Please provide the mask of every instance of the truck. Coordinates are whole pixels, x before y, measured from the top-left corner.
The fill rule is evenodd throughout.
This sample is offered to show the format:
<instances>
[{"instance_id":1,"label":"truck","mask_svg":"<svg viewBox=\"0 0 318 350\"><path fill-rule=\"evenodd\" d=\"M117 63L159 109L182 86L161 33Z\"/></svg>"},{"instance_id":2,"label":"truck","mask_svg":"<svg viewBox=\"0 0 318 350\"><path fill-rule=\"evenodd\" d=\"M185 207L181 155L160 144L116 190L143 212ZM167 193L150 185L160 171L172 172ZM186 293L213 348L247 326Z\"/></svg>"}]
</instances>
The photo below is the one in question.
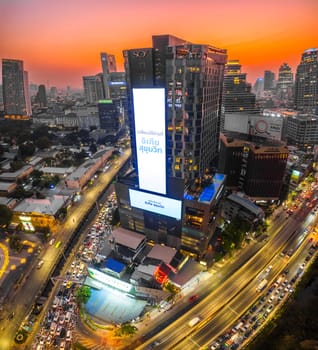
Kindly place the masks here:
<instances>
[{"instance_id":1,"label":"truck","mask_svg":"<svg viewBox=\"0 0 318 350\"><path fill-rule=\"evenodd\" d=\"M263 291L266 286L267 286L268 282L269 281L265 279L261 281L259 285L258 285L256 289L258 291L256 292L260 292Z\"/></svg>"},{"instance_id":2,"label":"truck","mask_svg":"<svg viewBox=\"0 0 318 350\"><path fill-rule=\"evenodd\" d=\"M201 321L200 317L196 316L198 317L195 317L188 322L188 326L191 327L195 326L197 324Z\"/></svg>"}]
</instances>

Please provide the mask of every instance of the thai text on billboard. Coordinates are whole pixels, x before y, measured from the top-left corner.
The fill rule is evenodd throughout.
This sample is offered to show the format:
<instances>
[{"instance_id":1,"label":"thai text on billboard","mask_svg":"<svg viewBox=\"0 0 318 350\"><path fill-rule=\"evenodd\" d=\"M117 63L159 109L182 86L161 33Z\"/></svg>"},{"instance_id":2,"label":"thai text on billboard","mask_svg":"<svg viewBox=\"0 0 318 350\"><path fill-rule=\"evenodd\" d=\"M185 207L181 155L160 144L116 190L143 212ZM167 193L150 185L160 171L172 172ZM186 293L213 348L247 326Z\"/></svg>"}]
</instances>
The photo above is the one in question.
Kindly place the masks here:
<instances>
[{"instance_id":1,"label":"thai text on billboard","mask_svg":"<svg viewBox=\"0 0 318 350\"><path fill-rule=\"evenodd\" d=\"M166 147L165 124L165 90L162 88L135 88L133 91L134 117L135 125L135 135L137 158L137 163L139 183L139 188L145 190L162 194L166 194Z\"/></svg>"},{"instance_id":2,"label":"thai text on billboard","mask_svg":"<svg viewBox=\"0 0 318 350\"><path fill-rule=\"evenodd\" d=\"M180 200L176 200L171 198L164 197L157 195L129 189L130 205L134 207L152 212L158 214L175 218L180 221L182 213L182 203Z\"/></svg>"}]
</instances>

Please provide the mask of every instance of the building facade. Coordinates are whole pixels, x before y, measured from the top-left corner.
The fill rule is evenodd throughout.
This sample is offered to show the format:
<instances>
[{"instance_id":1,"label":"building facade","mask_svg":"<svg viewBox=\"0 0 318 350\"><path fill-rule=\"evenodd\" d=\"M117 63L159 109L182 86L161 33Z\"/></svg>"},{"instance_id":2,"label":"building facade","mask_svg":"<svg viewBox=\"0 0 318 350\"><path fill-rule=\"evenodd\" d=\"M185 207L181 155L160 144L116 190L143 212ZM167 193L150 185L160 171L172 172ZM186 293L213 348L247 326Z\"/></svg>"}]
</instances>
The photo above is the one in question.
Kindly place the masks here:
<instances>
[{"instance_id":1,"label":"building facade","mask_svg":"<svg viewBox=\"0 0 318 350\"><path fill-rule=\"evenodd\" d=\"M318 116L309 114L300 114L296 115L287 117L287 136L288 144L297 146L301 149L306 151L313 150L314 146L318 144Z\"/></svg>"},{"instance_id":2,"label":"building facade","mask_svg":"<svg viewBox=\"0 0 318 350\"><path fill-rule=\"evenodd\" d=\"M227 186L243 191L247 196L257 199L261 199L276 200L280 198L281 191L284 180L285 173L288 157L288 149L283 142L276 141L250 135L234 133L221 133L220 139L221 139L219 163L219 171L227 175Z\"/></svg>"},{"instance_id":3,"label":"building facade","mask_svg":"<svg viewBox=\"0 0 318 350\"><path fill-rule=\"evenodd\" d=\"M2 59L2 68L3 90L3 94L4 110L6 114L11 115L22 115L31 116L31 105L29 93L27 72L24 71L23 66L23 61L19 60L9 59Z\"/></svg>"},{"instance_id":4,"label":"building facade","mask_svg":"<svg viewBox=\"0 0 318 350\"><path fill-rule=\"evenodd\" d=\"M104 95L103 90L103 77L100 73L96 75L92 76L84 76L83 78L84 92L85 98L87 103L92 104L96 103L103 98Z\"/></svg>"},{"instance_id":5,"label":"building facade","mask_svg":"<svg viewBox=\"0 0 318 350\"><path fill-rule=\"evenodd\" d=\"M275 75L274 73L268 70L267 70L265 71L264 72L264 90L269 90L273 89L274 85Z\"/></svg>"},{"instance_id":6,"label":"building facade","mask_svg":"<svg viewBox=\"0 0 318 350\"><path fill-rule=\"evenodd\" d=\"M187 181L202 176L218 153L218 138L220 127L220 120L222 100L224 66L226 62L226 51L206 45L187 44L185 40L168 35L153 36L153 48L133 49L124 52L128 89L143 87L162 87L166 89L167 107L167 164L169 176L179 177ZM134 137L132 137L131 143L134 166L136 166L136 153ZM130 122L131 135L135 135L134 124ZM129 108L132 108L131 101L131 95L128 94ZM131 116L133 122L132 109L130 109Z\"/></svg>"},{"instance_id":7,"label":"building facade","mask_svg":"<svg viewBox=\"0 0 318 350\"><path fill-rule=\"evenodd\" d=\"M291 68L287 63L283 63L280 67L279 69L277 85L276 84L277 97L281 100L291 100L293 96L293 74Z\"/></svg>"},{"instance_id":8,"label":"building facade","mask_svg":"<svg viewBox=\"0 0 318 350\"><path fill-rule=\"evenodd\" d=\"M194 44L170 35L160 35L152 37L153 47L132 49L124 51L125 69L127 76L128 114L131 142L133 171L116 182L116 189L121 225L125 228L145 234L148 240L184 250L201 257L212 234L210 222L213 211L212 207L216 202L210 199L206 202L193 199L184 200L184 192L191 187L192 192L203 192L202 183L198 180L204 177L218 153L220 122L222 103L224 67L227 58L225 50L208 45ZM147 90L160 90L160 99L163 91L164 117L163 129L165 150L163 156L166 168L163 176L166 183L165 193L155 190L145 190L161 194L158 196L141 191L145 189L141 186L139 163L140 149L136 135L141 134L136 124L133 92ZM135 196L152 196L151 205L174 203L173 210L180 207L180 216L174 217L170 212L163 214L159 211L141 209L131 204L131 193ZM192 206L201 216L203 233L194 224L195 218L189 219ZM149 106L149 118L155 117L156 113ZM187 219L184 213L185 206L189 209ZM145 100L141 105L148 105ZM149 147L142 146L147 151Z\"/></svg>"},{"instance_id":9,"label":"building facade","mask_svg":"<svg viewBox=\"0 0 318 350\"><path fill-rule=\"evenodd\" d=\"M103 98L106 99L110 99L110 95L109 82L111 81L110 74L117 71L115 56L110 54L104 53L104 52L100 54L101 59L102 71L102 76L103 94Z\"/></svg>"},{"instance_id":10,"label":"building facade","mask_svg":"<svg viewBox=\"0 0 318 350\"><path fill-rule=\"evenodd\" d=\"M114 101L112 100L100 100L98 104L99 120L101 129L104 129L109 136L110 137L109 141L114 142L117 140L118 135L124 124L123 115L120 108L119 104L119 100Z\"/></svg>"},{"instance_id":11,"label":"building facade","mask_svg":"<svg viewBox=\"0 0 318 350\"><path fill-rule=\"evenodd\" d=\"M255 102L256 96L251 91L251 86L246 80L246 73L241 73L241 65L238 60L229 60L225 66L224 83L224 90L223 94L224 108L225 113L230 112L253 112L255 109Z\"/></svg>"},{"instance_id":12,"label":"building facade","mask_svg":"<svg viewBox=\"0 0 318 350\"><path fill-rule=\"evenodd\" d=\"M308 49L304 51L301 58L301 62L297 68L295 80L295 105L296 109L301 111L318 114L318 50L315 48L311 49Z\"/></svg>"}]
</instances>

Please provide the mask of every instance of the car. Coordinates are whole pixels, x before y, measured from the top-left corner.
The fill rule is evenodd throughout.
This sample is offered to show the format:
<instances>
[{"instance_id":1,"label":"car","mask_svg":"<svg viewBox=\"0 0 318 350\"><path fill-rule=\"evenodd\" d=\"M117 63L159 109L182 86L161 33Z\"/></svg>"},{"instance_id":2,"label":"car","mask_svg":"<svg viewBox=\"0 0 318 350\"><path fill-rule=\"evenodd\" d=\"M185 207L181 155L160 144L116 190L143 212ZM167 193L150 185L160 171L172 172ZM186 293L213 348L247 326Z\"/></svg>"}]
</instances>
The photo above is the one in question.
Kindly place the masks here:
<instances>
[{"instance_id":1,"label":"car","mask_svg":"<svg viewBox=\"0 0 318 350\"><path fill-rule=\"evenodd\" d=\"M37 267L37 269L39 269L43 266L44 262L42 259L38 262Z\"/></svg>"},{"instance_id":2,"label":"car","mask_svg":"<svg viewBox=\"0 0 318 350\"><path fill-rule=\"evenodd\" d=\"M216 341L215 341L211 344L210 348L211 350L215 350L219 348L220 346L220 344Z\"/></svg>"},{"instance_id":3,"label":"car","mask_svg":"<svg viewBox=\"0 0 318 350\"><path fill-rule=\"evenodd\" d=\"M265 271L267 273L269 273L271 270L273 266L271 265L269 265Z\"/></svg>"},{"instance_id":4,"label":"car","mask_svg":"<svg viewBox=\"0 0 318 350\"><path fill-rule=\"evenodd\" d=\"M192 302L198 299L198 295L196 294L192 295L191 298L190 296L188 300L190 301L188 302Z\"/></svg>"},{"instance_id":5,"label":"car","mask_svg":"<svg viewBox=\"0 0 318 350\"><path fill-rule=\"evenodd\" d=\"M149 349L153 349L159 345L160 345L160 341L156 340L150 344L147 348L147 349L151 350Z\"/></svg>"},{"instance_id":6,"label":"car","mask_svg":"<svg viewBox=\"0 0 318 350\"><path fill-rule=\"evenodd\" d=\"M269 305L266 310L267 313L270 313L273 309L273 305Z\"/></svg>"}]
</instances>

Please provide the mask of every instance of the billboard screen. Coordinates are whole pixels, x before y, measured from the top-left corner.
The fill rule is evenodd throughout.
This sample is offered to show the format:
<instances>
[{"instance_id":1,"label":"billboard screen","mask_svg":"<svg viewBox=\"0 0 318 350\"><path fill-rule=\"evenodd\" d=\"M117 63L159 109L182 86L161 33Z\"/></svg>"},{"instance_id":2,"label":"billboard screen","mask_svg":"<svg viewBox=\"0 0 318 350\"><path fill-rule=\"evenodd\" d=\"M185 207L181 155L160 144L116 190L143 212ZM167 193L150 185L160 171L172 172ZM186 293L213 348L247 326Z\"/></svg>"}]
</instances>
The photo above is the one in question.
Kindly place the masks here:
<instances>
[{"instance_id":1,"label":"billboard screen","mask_svg":"<svg viewBox=\"0 0 318 350\"><path fill-rule=\"evenodd\" d=\"M160 196L135 190L129 189L130 203L132 207L134 207L152 212L158 214L175 218L180 221L182 213L182 201Z\"/></svg>"},{"instance_id":2,"label":"billboard screen","mask_svg":"<svg viewBox=\"0 0 318 350\"><path fill-rule=\"evenodd\" d=\"M135 131L135 135L137 159L137 163L139 182L139 188L144 190L162 194L166 194L166 146L165 123L165 90L162 88L133 88L133 95Z\"/></svg>"},{"instance_id":3,"label":"billboard screen","mask_svg":"<svg viewBox=\"0 0 318 350\"><path fill-rule=\"evenodd\" d=\"M246 134L250 134L272 139L281 140L282 135L283 123L283 118L278 117L274 117L264 116L233 113L226 113L224 120L224 129L228 131L238 132Z\"/></svg>"}]
</instances>

